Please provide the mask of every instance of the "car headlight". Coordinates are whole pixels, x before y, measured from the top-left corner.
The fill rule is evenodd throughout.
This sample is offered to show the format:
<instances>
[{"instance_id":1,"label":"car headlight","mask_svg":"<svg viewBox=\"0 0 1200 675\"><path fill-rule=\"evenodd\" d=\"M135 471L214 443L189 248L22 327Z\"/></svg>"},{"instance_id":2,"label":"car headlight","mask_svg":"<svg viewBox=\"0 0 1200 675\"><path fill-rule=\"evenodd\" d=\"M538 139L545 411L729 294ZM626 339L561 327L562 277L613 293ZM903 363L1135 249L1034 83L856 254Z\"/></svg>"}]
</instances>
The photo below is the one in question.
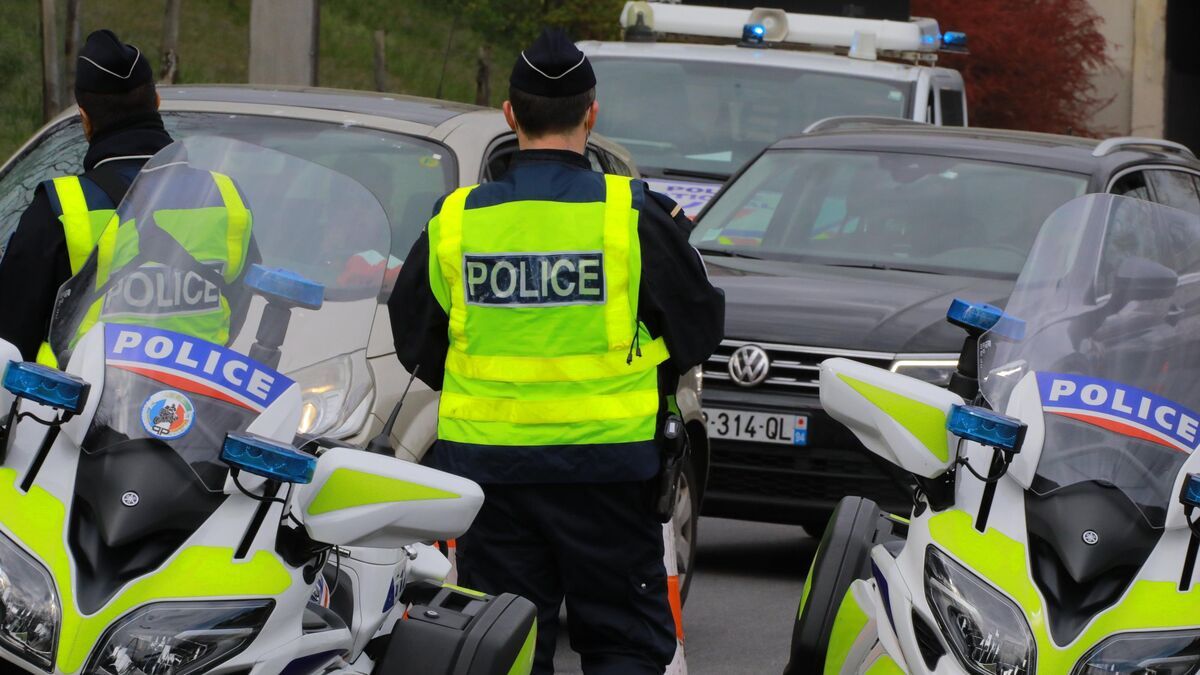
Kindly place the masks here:
<instances>
[{"instance_id":1,"label":"car headlight","mask_svg":"<svg viewBox=\"0 0 1200 675\"><path fill-rule=\"evenodd\" d=\"M53 580L47 570L6 537L0 535L0 647L47 671L51 671L60 623L60 606Z\"/></svg>"},{"instance_id":2,"label":"car headlight","mask_svg":"<svg viewBox=\"0 0 1200 675\"><path fill-rule=\"evenodd\" d=\"M339 356L287 374L301 387L302 411L297 434L308 437L328 437L339 438L355 434L366 420L366 415L355 415L372 391L373 381L363 352L359 351L352 354Z\"/></svg>"},{"instance_id":3,"label":"car headlight","mask_svg":"<svg viewBox=\"0 0 1200 675\"><path fill-rule=\"evenodd\" d=\"M957 357L947 357L934 358L900 358L893 362L890 368L891 371L918 379L940 386L947 386L958 365Z\"/></svg>"},{"instance_id":4,"label":"car headlight","mask_svg":"<svg viewBox=\"0 0 1200 675\"><path fill-rule=\"evenodd\" d=\"M249 601L169 602L151 604L136 610L106 630L84 671L96 675L186 675L205 672L240 652L254 639L272 611L275 602L269 600Z\"/></svg>"},{"instance_id":5,"label":"car headlight","mask_svg":"<svg viewBox=\"0 0 1200 675\"><path fill-rule=\"evenodd\" d=\"M1071 675L1187 675L1195 672L1200 662L1200 631L1183 631L1130 633L1116 635L1107 639L1083 657Z\"/></svg>"},{"instance_id":6,"label":"car headlight","mask_svg":"<svg viewBox=\"0 0 1200 675\"><path fill-rule=\"evenodd\" d=\"M928 546L925 557L926 571L925 586L926 596L941 629L959 660L971 672L980 675L1028 675L1033 669L1036 656L1035 642L1023 612L1010 600L933 546Z\"/></svg>"}]
</instances>

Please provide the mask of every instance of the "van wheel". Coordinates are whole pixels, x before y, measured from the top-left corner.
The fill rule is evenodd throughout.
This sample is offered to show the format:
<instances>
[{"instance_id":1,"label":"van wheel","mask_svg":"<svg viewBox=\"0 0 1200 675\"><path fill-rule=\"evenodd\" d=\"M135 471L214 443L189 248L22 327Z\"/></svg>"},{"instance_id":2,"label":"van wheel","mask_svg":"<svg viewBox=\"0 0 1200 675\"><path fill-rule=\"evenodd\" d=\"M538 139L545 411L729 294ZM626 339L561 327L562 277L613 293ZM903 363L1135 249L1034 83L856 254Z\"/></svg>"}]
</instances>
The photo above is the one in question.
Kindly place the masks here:
<instances>
[{"instance_id":1,"label":"van wheel","mask_svg":"<svg viewBox=\"0 0 1200 675\"><path fill-rule=\"evenodd\" d=\"M830 634L840 604L853 580L870 578L870 552L873 546L891 533L890 521L886 520L874 501L860 497L845 497L838 504L825 530L813 561L808 582L809 592L797 614L792 637L790 661L784 675L796 675L823 671Z\"/></svg>"}]
</instances>

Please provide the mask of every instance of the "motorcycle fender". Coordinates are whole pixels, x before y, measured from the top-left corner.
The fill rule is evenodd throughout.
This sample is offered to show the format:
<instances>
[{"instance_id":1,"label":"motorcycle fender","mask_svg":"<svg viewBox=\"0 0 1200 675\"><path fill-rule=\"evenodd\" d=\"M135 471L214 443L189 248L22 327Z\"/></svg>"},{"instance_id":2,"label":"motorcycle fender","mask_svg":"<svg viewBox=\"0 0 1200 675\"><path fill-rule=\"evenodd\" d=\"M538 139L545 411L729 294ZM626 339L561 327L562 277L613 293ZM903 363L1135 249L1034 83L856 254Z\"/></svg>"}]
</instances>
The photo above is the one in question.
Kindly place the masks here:
<instances>
[{"instance_id":1,"label":"motorcycle fender","mask_svg":"<svg viewBox=\"0 0 1200 675\"><path fill-rule=\"evenodd\" d=\"M309 534L316 541L334 545L370 548L398 548L415 542L456 538L467 530L482 504L483 496L481 488L470 480L398 459L347 448L331 448L319 457L311 484L297 486L297 511Z\"/></svg>"},{"instance_id":2,"label":"motorcycle fender","mask_svg":"<svg viewBox=\"0 0 1200 675\"><path fill-rule=\"evenodd\" d=\"M823 675L856 675L869 656L872 648L878 644L877 633L878 606L873 597L875 593L873 583L859 579L853 582L840 605L830 632Z\"/></svg>"},{"instance_id":3,"label":"motorcycle fender","mask_svg":"<svg viewBox=\"0 0 1200 675\"><path fill-rule=\"evenodd\" d=\"M957 440L946 428L946 421L952 405L964 403L962 398L938 386L844 358L834 358L822 362L820 369L820 399L823 407L832 417L846 425L870 451L911 473L928 478L940 476L954 463Z\"/></svg>"},{"instance_id":4,"label":"motorcycle fender","mask_svg":"<svg viewBox=\"0 0 1200 675\"><path fill-rule=\"evenodd\" d=\"M875 546L871 554L873 582L876 592L871 596L876 604L877 630L880 642L893 661L902 668L902 672L910 672L907 666L906 652L902 643L901 636L909 637L913 635L911 620L912 601L909 589L903 578L895 559L883 546Z\"/></svg>"}]
</instances>

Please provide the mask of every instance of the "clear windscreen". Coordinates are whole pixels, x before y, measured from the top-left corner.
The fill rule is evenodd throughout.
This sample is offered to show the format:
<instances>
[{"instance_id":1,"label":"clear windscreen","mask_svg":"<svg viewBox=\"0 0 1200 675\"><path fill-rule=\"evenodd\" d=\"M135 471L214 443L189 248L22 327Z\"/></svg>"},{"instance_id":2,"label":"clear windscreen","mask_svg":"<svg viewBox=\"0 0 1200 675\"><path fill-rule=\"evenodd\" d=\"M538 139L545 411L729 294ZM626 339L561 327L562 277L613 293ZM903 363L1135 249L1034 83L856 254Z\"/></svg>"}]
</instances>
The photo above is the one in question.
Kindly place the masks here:
<instances>
[{"instance_id":1,"label":"clear windscreen","mask_svg":"<svg viewBox=\"0 0 1200 675\"><path fill-rule=\"evenodd\" d=\"M85 451L96 452L129 442L163 442L183 456L212 490L224 477L217 460L225 432L243 430L296 380L304 388L306 378L351 363L362 364L385 274L391 231L384 209L366 188L339 172L284 153L225 138L197 136L171 145L152 158L138 175L83 270L60 289L50 340L62 363L69 359L83 337L102 323L106 361L105 386ZM324 396L344 394L370 376L360 373L357 384L348 377L332 377L318 384Z\"/></svg>"},{"instance_id":2,"label":"clear windscreen","mask_svg":"<svg viewBox=\"0 0 1200 675\"><path fill-rule=\"evenodd\" d=\"M1039 396L1045 427L1045 439L1032 490L1043 495L1084 481L1119 487L1140 509L1151 524L1161 527L1179 469L1200 441L1200 257L1200 217L1144 201L1110 195L1090 195L1070 201L1047 218L1004 311L1024 324L1004 320L980 341L981 392L995 410L1012 412L1009 406Z\"/></svg>"}]
</instances>

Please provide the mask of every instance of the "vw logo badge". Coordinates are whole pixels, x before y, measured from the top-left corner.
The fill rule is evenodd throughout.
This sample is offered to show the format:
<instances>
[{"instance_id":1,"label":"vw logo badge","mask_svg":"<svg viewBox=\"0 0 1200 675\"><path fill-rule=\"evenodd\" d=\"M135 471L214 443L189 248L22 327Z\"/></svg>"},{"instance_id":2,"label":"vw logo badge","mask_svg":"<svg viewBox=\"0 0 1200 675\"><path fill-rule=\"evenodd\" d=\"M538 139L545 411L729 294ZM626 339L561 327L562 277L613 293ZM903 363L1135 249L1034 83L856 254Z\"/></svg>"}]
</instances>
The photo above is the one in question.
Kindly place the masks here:
<instances>
[{"instance_id":1,"label":"vw logo badge","mask_svg":"<svg viewBox=\"0 0 1200 675\"><path fill-rule=\"evenodd\" d=\"M756 345L746 345L737 349L732 355L728 364L728 371L732 380L737 384L743 387L753 387L763 382L768 375L770 364L767 352L762 348Z\"/></svg>"},{"instance_id":2,"label":"vw logo badge","mask_svg":"<svg viewBox=\"0 0 1200 675\"><path fill-rule=\"evenodd\" d=\"M1085 544L1089 545L1094 545L1098 543L1099 539L1098 533L1093 530L1089 530L1083 531L1082 538Z\"/></svg>"},{"instance_id":3,"label":"vw logo badge","mask_svg":"<svg viewBox=\"0 0 1200 675\"><path fill-rule=\"evenodd\" d=\"M123 494L121 498L122 504L127 507L135 507L140 501L140 497L136 492L128 491Z\"/></svg>"}]
</instances>

